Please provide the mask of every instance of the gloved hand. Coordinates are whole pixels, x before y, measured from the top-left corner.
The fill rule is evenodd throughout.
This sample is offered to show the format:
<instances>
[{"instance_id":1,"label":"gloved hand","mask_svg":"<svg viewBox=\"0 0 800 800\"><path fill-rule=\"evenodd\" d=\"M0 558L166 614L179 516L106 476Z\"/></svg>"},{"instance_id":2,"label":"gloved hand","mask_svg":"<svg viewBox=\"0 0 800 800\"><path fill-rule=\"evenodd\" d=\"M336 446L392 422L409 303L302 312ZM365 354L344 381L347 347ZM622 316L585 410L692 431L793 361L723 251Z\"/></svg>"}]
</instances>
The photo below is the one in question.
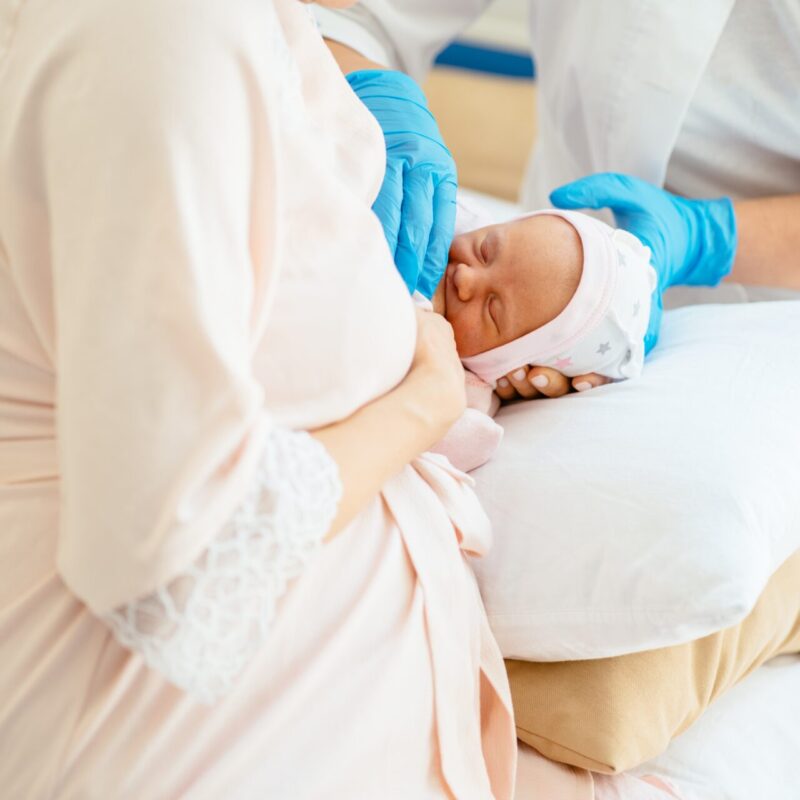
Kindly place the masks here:
<instances>
[{"instance_id":1,"label":"gloved hand","mask_svg":"<svg viewBox=\"0 0 800 800\"><path fill-rule=\"evenodd\" d=\"M387 153L386 174L373 208L380 220L397 267L410 291L417 290L430 299L445 270L455 223L457 178L453 158L443 142L436 121L428 109L425 96L415 81L402 72L385 70L364 70L350 73L346 77L354 91L378 121L384 133Z\"/></svg>"},{"instance_id":2,"label":"gloved hand","mask_svg":"<svg viewBox=\"0 0 800 800\"><path fill-rule=\"evenodd\" d=\"M710 200L691 200L677 196L635 177L617 173L597 173L562 186L551 193L550 200L555 207L569 209L609 207L613 212L618 226L631 232L652 250L652 263L658 274L658 285L653 294L650 319L645 341L645 353L649 352L656 344L662 315L662 293L666 288L676 285L716 285L731 271L737 247L737 229L733 204L729 198Z\"/></svg>"}]
</instances>

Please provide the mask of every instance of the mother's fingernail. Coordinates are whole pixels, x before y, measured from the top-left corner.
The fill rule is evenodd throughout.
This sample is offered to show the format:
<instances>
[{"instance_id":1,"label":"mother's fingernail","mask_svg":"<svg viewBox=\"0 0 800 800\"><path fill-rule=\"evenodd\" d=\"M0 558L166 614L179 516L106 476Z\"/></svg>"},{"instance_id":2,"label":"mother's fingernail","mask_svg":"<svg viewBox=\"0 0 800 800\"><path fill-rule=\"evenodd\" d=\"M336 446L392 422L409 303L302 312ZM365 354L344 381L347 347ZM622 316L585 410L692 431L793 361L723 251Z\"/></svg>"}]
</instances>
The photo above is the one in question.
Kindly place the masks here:
<instances>
[{"instance_id":1,"label":"mother's fingernail","mask_svg":"<svg viewBox=\"0 0 800 800\"><path fill-rule=\"evenodd\" d=\"M579 382L574 385L574 387L578 392L582 392L593 388L593 384L589 382Z\"/></svg>"},{"instance_id":2,"label":"mother's fingernail","mask_svg":"<svg viewBox=\"0 0 800 800\"><path fill-rule=\"evenodd\" d=\"M547 387L549 383L549 379L544 375L537 375L532 379L531 383L537 388L541 389Z\"/></svg>"},{"instance_id":3,"label":"mother's fingernail","mask_svg":"<svg viewBox=\"0 0 800 800\"><path fill-rule=\"evenodd\" d=\"M497 383L499 387L504 388L508 387L509 385L509 381L504 377L500 377Z\"/></svg>"},{"instance_id":4,"label":"mother's fingernail","mask_svg":"<svg viewBox=\"0 0 800 800\"><path fill-rule=\"evenodd\" d=\"M516 380L521 381L525 379L527 374L524 369L519 369L513 373L513 376Z\"/></svg>"}]
</instances>

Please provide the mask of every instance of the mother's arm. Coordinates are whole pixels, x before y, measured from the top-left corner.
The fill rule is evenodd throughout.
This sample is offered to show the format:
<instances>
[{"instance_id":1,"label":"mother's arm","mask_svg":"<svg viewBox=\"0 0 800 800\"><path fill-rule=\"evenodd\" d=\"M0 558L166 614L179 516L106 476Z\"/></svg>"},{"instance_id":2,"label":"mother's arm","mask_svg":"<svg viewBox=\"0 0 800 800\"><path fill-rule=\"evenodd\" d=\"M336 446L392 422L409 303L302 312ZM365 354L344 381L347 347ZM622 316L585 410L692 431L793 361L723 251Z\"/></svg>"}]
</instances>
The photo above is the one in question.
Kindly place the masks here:
<instances>
[{"instance_id":1,"label":"mother's arm","mask_svg":"<svg viewBox=\"0 0 800 800\"><path fill-rule=\"evenodd\" d=\"M286 174L280 167L286 133L281 114L290 113L282 35L271 3L221 5L212 0L112 4L105 14L73 12L64 31L31 15L25 41L48 71L36 75L18 136L29 186L23 224L47 243L52 265L61 503L58 538L58 569L66 585L130 648L167 679L201 699L212 700L233 686L240 672L268 635L277 600L323 539L341 529L404 464L436 440L463 408L463 379L446 322L422 333L414 369L399 388L343 421L310 434L281 427L265 412L265 388L256 377L254 355L263 335L277 276ZM131 69L130 42L136 42L137 68ZM445 397L443 405L428 398L431 392Z\"/></svg>"},{"instance_id":2,"label":"mother's arm","mask_svg":"<svg viewBox=\"0 0 800 800\"><path fill-rule=\"evenodd\" d=\"M400 471L406 464L440 440L465 409L464 375L457 353L451 326L438 314L417 310L417 343L415 357L410 372L400 385L383 397L366 406L344 421L312 433L327 449L337 463L344 489L338 512L328 533L329 538L341 530L377 493L385 482Z\"/></svg>"}]
</instances>

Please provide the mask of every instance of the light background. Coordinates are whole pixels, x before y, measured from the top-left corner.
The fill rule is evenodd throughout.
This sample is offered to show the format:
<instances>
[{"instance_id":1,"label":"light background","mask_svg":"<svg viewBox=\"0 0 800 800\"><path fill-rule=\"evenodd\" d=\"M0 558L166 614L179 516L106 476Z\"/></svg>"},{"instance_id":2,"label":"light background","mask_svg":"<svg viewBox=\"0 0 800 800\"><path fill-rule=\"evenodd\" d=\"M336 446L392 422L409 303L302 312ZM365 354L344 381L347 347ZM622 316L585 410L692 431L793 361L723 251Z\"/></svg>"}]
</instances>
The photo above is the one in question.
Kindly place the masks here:
<instances>
[{"instance_id":1,"label":"light background","mask_svg":"<svg viewBox=\"0 0 800 800\"><path fill-rule=\"evenodd\" d=\"M444 138L456 161L461 185L512 200L516 200L535 131L535 83L529 79L498 76L450 67L435 66L424 86L432 110L438 121ZM529 54L529 33L526 0L496 0L482 17L459 37L460 41L518 53Z\"/></svg>"}]
</instances>

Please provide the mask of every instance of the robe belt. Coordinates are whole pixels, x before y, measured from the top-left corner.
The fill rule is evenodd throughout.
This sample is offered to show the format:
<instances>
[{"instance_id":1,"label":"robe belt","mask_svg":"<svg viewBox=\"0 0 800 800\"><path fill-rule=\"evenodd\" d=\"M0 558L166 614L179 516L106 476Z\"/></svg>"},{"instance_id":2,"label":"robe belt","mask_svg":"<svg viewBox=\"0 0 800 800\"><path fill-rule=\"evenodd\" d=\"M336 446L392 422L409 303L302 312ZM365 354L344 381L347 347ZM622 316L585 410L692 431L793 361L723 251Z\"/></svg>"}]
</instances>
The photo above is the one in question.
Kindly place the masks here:
<instances>
[{"instance_id":1,"label":"robe belt","mask_svg":"<svg viewBox=\"0 0 800 800\"><path fill-rule=\"evenodd\" d=\"M496 798L502 800L512 797L516 762L516 741L509 689L501 654L490 632L473 573L461 551L481 555L491 543L491 525L472 489L475 482L441 455L425 453L384 486L383 497L396 520L423 591L433 673L436 721L443 775L457 800ZM486 679L482 697L480 672Z\"/></svg>"}]
</instances>

